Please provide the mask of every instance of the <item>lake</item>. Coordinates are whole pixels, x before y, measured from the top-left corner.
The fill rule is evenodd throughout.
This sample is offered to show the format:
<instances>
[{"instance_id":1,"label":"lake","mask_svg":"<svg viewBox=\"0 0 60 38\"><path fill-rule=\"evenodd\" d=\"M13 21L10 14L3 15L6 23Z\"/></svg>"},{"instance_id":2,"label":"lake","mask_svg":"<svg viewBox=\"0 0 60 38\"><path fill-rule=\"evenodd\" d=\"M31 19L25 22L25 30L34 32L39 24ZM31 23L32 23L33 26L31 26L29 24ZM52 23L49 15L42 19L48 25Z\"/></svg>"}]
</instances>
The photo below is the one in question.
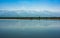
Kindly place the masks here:
<instances>
[{"instance_id":1,"label":"lake","mask_svg":"<svg viewBox=\"0 0 60 38\"><path fill-rule=\"evenodd\" d=\"M17 19L12 20L14 19L0 19L0 38L60 38L60 20L41 20L43 19L39 20L23 20L19 19L21 20Z\"/></svg>"}]
</instances>

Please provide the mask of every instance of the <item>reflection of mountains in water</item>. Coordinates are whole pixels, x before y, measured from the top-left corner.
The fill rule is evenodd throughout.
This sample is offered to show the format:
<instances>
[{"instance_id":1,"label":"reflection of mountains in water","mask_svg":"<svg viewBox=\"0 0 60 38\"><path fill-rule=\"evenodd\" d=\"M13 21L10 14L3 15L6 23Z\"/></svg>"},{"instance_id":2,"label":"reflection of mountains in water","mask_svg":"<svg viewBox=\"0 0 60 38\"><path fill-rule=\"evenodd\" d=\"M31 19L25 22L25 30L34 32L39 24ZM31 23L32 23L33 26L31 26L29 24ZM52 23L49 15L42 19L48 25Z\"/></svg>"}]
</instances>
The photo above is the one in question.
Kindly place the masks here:
<instances>
[{"instance_id":1,"label":"reflection of mountains in water","mask_svg":"<svg viewBox=\"0 0 60 38\"><path fill-rule=\"evenodd\" d=\"M60 17L0 17L0 19L39 19L37 20L42 19L59 19L60 21Z\"/></svg>"}]
</instances>

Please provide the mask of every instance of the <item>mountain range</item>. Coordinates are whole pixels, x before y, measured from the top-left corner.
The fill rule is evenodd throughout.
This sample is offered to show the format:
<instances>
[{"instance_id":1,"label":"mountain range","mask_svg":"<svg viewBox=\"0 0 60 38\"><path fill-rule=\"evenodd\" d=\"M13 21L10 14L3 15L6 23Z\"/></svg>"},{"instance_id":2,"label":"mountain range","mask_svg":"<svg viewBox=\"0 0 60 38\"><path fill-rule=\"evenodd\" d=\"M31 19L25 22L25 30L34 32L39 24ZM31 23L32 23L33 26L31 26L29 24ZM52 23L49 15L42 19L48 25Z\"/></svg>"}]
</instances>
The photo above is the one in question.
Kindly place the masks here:
<instances>
[{"instance_id":1,"label":"mountain range","mask_svg":"<svg viewBox=\"0 0 60 38\"><path fill-rule=\"evenodd\" d=\"M27 10L29 11L23 10L11 10L13 11L5 10L0 10L0 17L60 17L60 12L56 12L44 11L35 11Z\"/></svg>"}]
</instances>

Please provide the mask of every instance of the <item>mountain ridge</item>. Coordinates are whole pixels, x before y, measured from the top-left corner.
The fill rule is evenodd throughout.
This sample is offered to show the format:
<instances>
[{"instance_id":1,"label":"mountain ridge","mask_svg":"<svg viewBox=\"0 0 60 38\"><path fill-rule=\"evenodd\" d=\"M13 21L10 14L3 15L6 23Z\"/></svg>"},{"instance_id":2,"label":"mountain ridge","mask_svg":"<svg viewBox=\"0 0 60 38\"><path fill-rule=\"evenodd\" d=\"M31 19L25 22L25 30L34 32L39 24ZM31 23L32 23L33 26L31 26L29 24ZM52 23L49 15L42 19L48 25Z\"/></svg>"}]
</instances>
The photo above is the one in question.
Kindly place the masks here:
<instances>
[{"instance_id":1,"label":"mountain ridge","mask_svg":"<svg viewBox=\"0 0 60 38\"><path fill-rule=\"evenodd\" d=\"M4 10L0 10L0 17L60 17L60 12L55 12L45 11L47 10L43 11L30 11L20 10L12 11Z\"/></svg>"}]
</instances>

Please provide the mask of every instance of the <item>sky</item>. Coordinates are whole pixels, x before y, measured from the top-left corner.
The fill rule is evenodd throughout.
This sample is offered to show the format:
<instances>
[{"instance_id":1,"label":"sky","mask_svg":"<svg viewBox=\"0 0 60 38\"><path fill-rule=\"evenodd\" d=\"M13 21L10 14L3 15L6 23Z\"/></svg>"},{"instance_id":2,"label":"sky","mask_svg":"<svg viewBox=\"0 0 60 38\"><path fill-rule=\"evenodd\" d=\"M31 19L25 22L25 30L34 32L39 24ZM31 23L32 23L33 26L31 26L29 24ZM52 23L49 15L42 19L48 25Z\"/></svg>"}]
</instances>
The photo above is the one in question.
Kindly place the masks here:
<instances>
[{"instance_id":1,"label":"sky","mask_svg":"<svg viewBox=\"0 0 60 38\"><path fill-rule=\"evenodd\" d=\"M30 10L41 11L48 10L49 11L53 11L60 12L60 0L0 0L0 10Z\"/></svg>"}]
</instances>

